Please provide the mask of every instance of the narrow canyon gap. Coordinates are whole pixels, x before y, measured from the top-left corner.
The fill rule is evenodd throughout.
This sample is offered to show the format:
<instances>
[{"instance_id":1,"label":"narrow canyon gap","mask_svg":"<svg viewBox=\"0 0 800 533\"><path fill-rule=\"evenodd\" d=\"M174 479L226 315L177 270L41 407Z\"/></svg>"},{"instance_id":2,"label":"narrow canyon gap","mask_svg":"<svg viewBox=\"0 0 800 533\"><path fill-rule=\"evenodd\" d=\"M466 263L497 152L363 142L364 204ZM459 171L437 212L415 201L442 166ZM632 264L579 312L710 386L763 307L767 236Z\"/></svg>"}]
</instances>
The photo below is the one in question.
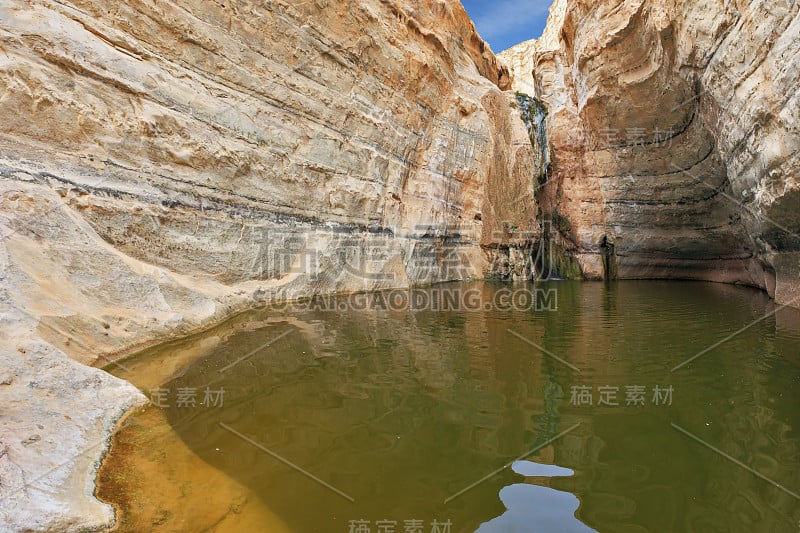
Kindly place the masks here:
<instances>
[{"instance_id":1,"label":"narrow canyon gap","mask_svg":"<svg viewBox=\"0 0 800 533\"><path fill-rule=\"evenodd\" d=\"M147 401L135 387L96 368L149 345L209 327L241 311L273 300L395 288L473 278L523 279L545 270L551 277L700 279L751 285L766 290L777 303L797 305L800 294L800 186L797 179L800 117L800 4L795 1L694 2L678 0L556 0L544 36L494 56L458 2L427 0L202 3L186 0L109 4L95 0L7 0L0 5L0 311L0 393L3 403L0 455L0 522L4 529L53 531L100 528L113 522L112 509L94 498L94 478L115 423L124 412ZM369 265L369 276L346 267L353 262Z\"/></svg>"}]
</instances>

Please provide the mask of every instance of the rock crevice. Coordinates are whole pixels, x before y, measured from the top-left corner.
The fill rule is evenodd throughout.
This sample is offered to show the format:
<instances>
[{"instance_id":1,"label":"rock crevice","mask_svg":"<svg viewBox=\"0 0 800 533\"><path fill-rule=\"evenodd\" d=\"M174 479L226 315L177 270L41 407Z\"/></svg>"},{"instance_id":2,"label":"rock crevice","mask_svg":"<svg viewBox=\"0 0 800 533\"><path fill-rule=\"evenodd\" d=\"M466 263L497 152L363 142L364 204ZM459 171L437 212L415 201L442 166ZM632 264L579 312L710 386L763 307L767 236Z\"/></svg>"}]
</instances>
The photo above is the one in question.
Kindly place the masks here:
<instances>
[{"instance_id":1,"label":"rock crevice","mask_svg":"<svg viewBox=\"0 0 800 533\"><path fill-rule=\"evenodd\" d=\"M557 237L590 279L608 277L613 270L621 278L674 278L710 280L751 285L768 290L778 302L796 305L800 290L799 258L800 209L798 108L797 91L800 60L800 7L795 1L776 5L762 1L716 4L652 0L611 0L603 2L555 0L544 35L499 54L512 70L513 87L545 102L549 111L546 121L554 171L540 205L544 217L566 219L569 230L559 229ZM609 269L608 243L614 241L614 269Z\"/></svg>"},{"instance_id":2,"label":"rock crevice","mask_svg":"<svg viewBox=\"0 0 800 533\"><path fill-rule=\"evenodd\" d=\"M148 343L183 335L270 300L393 288L479 277L693 278L756 285L786 304L800 296L800 188L798 184L800 40L797 2L694 3L680 0L556 0L544 36L502 54L510 69L494 57L459 3L436 0L373 0L361 2L198 2L191 0L104 2L97 0L7 0L0 5L0 244L0 392L3 402L0 465L0 529L54 531L100 528L112 523L111 509L93 499L94 472L118 415L146 399L136 388L95 368Z\"/></svg>"}]
</instances>

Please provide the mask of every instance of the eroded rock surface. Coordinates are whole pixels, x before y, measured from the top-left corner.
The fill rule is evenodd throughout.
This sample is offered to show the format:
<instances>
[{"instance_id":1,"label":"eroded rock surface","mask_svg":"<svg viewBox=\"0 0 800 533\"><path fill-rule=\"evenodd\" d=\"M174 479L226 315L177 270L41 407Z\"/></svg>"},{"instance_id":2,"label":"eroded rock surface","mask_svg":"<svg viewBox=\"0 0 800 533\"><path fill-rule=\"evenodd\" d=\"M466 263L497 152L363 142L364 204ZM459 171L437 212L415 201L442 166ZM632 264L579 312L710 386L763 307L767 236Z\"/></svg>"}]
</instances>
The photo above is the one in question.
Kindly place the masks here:
<instances>
[{"instance_id":1,"label":"eroded rock surface","mask_svg":"<svg viewBox=\"0 0 800 533\"><path fill-rule=\"evenodd\" d=\"M95 468L115 420L125 409L145 399L135 388L86 365L103 365L136 346L190 332L269 299L394 287L487 275L519 235L537 236L533 154L524 125L511 106L508 71L499 65L458 3L437 1L263 2L199 3L191 0L130 2L10 0L0 4L0 234L2 334L1 339L0 530L68 531L110 524L112 512L92 497Z\"/></svg>"},{"instance_id":2,"label":"eroded rock surface","mask_svg":"<svg viewBox=\"0 0 800 533\"><path fill-rule=\"evenodd\" d=\"M70 531L109 525L112 512L92 497L95 469L116 418L145 397L128 384L86 365L103 365L135 347L196 330L269 299L386 288L490 275L525 277L527 246L539 240L575 259L586 277L684 277L753 284L769 290L782 303L800 296L800 187L798 183L798 2L732 2L556 0L544 37L505 53L519 89L546 103L546 142L525 129L508 70L497 62L457 2L410 0L200 3L191 1L7 0L0 5L0 358L0 518L3 530Z\"/></svg>"},{"instance_id":3,"label":"eroded rock surface","mask_svg":"<svg viewBox=\"0 0 800 533\"><path fill-rule=\"evenodd\" d=\"M689 278L750 284L766 289L781 303L796 303L800 293L800 214L799 149L800 4L793 1L696 2L676 0L612 0L606 1L556 0L543 38L521 44L501 54L514 73L516 89L540 98L548 108L547 128L553 154L551 181L540 196L544 217L552 219L553 237L578 259L586 277Z\"/></svg>"}]
</instances>

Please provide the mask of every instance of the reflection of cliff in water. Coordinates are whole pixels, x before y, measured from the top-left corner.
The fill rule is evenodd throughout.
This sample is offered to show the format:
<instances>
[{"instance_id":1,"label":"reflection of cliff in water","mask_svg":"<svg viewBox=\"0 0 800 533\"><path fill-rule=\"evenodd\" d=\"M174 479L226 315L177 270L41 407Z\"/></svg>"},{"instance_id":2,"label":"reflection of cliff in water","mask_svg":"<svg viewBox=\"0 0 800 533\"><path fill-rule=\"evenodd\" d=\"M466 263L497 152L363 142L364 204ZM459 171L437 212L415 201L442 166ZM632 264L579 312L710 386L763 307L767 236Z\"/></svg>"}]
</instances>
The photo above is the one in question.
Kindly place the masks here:
<instances>
[{"instance_id":1,"label":"reflection of cliff in water","mask_svg":"<svg viewBox=\"0 0 800 533\"><path fill-rule=\"evenodd\" d=\"M220 345L212 356L195 364L164 388L204 387L212 379L211 389L225 386L225 409L201 411L201 416L184 423L193 410L171 408L170 418L183 439L212 465L226 470L266 498L270 507L301 531L306 517L315 516L317 522L340 514L347 501L306 479L219 427L221 421L351 495L356 500L351 517L449 519L461 527L476 527L483 519L503 510L495 494L508 473L475 491L485 512L476 516L476 503L468 499L443 507L442 502L450 495L522 451L550 437L555 426L555 394L544 404L540 367L501 346L509 325L536 339L540 336L527 317L485 313L321 313L298 316L259 327L254 316L252 324ZM221 374L219 370L286 331L293 331L270 346ZM306 496L314 498L316 510L303 509Z\"/></svg>"},{"instance_id":2,"label":"reflection of cliff in water","mask_svg":"<svg viewBox=\"0 0 800 533\"><path fill-rule=\"evenodd\" d=\"M671 428L673 421L785 486L800 490L797 393L800 326L781 327L777 318L765 320L681 371L670 373L671 367L735 330L770 311L772 303L757 291L711 284L646 282L610 284L558 284L558 313L484 312L459 313L321 312L282 318L258 313L240 322L236 332L223 336L211 355L188 366L164 388L225 388L224 408L171 408L166 412L173 428L197 455L247 486L296 531L311 531L356 519L451 519L457 531L470 531L506 510L497 496L503 486L505 503L527 500L534 506L558 497L564 509L580 500L577 514L565 520L600 530L700 530L711 525L732 531L749 531L759 523L779 531L799 521L797 500ZM506 470L445 505L444 499L578 422L580 426L535 453L530 460L563 465L576 475L515 489L519 477ZM624 406L625 385L672 385L675 389L673 406ZM570 405L570 388L575 385L620 386L620 407ZM292 470L221 427L221 421L355 498L354 504ZM578 374L508 334L509 328L583 369ZM287 331L292 331L264 350L257 349ZM251 351L254 355L220 372Z\"/></svg>"},{"instance_id":3,"label":"reflection of cliff in water","mask_svg":"<svg viewBox=\"0 0 800 533\"><path fill-rule=\"evenodd\" d=\"M567 341L563 353L573 354L572 363L588 369L575 384L614 385L621 387L619 400L625 406L625 385L645 385L648 389L647 405L640 408L565 405L562 409L562 428L581 421L581 427L564 438L552 460L578 471L575 479L556 480L554 485L577 495L581 502L579 518L598 530L665 531L751 531L756 530L793 531L800 517L799 500L674 429L674 423L795 493L800 493L800 413L797 390L800 379L800 314L793 310L782 311L673 373L671 369L722 339L770 313L776 305L764 295L753 290L713 284L653 282L647 283L590 284L580 290L580 296L594 302L592 314L577 315L574 325L583 333ZM652 405L652 388L657 385L674 387L674 404L668 408ZM561 304L567 302L562 291L559 295Z\"/></svg>"}]
</instances>

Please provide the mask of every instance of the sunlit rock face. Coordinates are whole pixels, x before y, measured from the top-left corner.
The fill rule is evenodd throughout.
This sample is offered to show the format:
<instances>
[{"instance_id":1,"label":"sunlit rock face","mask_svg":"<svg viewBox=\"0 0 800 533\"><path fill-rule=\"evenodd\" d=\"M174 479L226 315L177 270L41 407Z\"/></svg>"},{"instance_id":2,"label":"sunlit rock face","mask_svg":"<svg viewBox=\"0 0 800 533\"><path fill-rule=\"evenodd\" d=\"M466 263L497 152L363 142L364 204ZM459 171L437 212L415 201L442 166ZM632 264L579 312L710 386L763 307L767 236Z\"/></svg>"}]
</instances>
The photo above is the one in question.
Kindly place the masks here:
<instances>
[{"instance_id":1,"label":"sunlit rock face","mask_svg":"<svg viewBox=\"0 0 800 533\"><path fill-rule=\"evenodd\" d=\"M97 363L99 352L114 352L162 333L196 327L229 314L235 308L281 296L374 289L484 276L492 270L497 246L507 246L518 234L536 238L535 161L524 125L505 90L510 80L459 4L440 2L238 2L228 5L185 2L127 2L109 9L107 2L13 2L0 5L4 50L0 63L0 113L4 129L0 141L0 211L4 215L3 246L8 248L10 301L83 339L93 350L83 350L78 359ZM63 348L62 335L50 335Z\"/></svg>"},{"instance_id":2,"label":"sunlit rock face","mask_svg":"<svg viewBox=\"0 0 800 533\"><path fill-rule=\"evenodd\" d=\"M527 224L536 210L531 196L521 220L508 220L503 198L490 198L486 191L503 187L516 202L533 191L523 179L528 151L511 142L519 122L500 91L508 79L460 6L442 2L368 2L358 6L333 2L239 2L234 5L132 2L110 9L103 2L79 1L65 4L6 3L2 9L7 33L2 81L5 94L0 109L5 122L7 178L15 179L14 169L32 173L36 181L63 188L64 203L80 210L80 215L113 247L142 261L192 275L211 276L228 284L254 279L250 267L261 244L260 224L281 227L304 223L339 225L353 231L389 232L398 236L461 239L465 245L490 244L502 223ZM485 267L477 256L471 272L479 276Z\"/></svg>"},{"instance_id":3,"label":"sunlit rock face","mask_svg":"<svg viewBox=\"0 0 800 533\"><path fill-rule=\"evenodd\" d=\"M780 302L790 302L800 296L800 187L798 183L800 39L799 5L795 2L584 1L556 0L543 38L522 44L500 55L512 68L516 90L531 91L548 106L547 128L553 156L551 180L540 197L543 214L553 220L554 234L577 257L586 276L653 277L706 279L751 284L767 289Z\"/></svg>"},{"instance_id":4,"label":"sunlit rock face","mask_svg":"<svg viewBox=\"0 0 800 533\"><path fill-rule=\"evenodd\" d=\"M527 245L544 240L574 256L587 277L689 277L755 284L769 290L783 303L798 294L800 191L797 183L798 131L798 4L794 2L606 2L558 0L544 36L511 62L519 88L546 103L546 150L523 124L509 73L493 56L458 3L438 0L147 2L7 0L0 4L0 285L0 390L6 415L0 455L1 530L65 530L100 527L111 520L111 510L93 499L94 468L118 414L144 399L132 386L74 362L98 365L133 347L199 329L256 303L321 293L360 291L490 275L526 277Z\"/></svg>"},{"instance_id":5,"label":"sunlit rock face","mask_svg":"<svg viewBox=\"0 0 800 533\"><path fill-rule=\"evenodd\" d=\"M524 123L511 105L508 71L499 65L458 2L436 0L215 2L78 0L62 2L9 0L0 4L0 267L0 305L4 324L0 338L0 390L7 419L0 448L0 530L76 530L110 523L112 512L93 498L94 467L118 414L144 398L131 386L66 358L100 366L124 350L189 332L271 299L366 290L485 276L497 267L499 251L514 246L515 235L537 236L534 159ZM50 468L82 452L84 457L54 472Z\"/></svg>"}]
</instances>

